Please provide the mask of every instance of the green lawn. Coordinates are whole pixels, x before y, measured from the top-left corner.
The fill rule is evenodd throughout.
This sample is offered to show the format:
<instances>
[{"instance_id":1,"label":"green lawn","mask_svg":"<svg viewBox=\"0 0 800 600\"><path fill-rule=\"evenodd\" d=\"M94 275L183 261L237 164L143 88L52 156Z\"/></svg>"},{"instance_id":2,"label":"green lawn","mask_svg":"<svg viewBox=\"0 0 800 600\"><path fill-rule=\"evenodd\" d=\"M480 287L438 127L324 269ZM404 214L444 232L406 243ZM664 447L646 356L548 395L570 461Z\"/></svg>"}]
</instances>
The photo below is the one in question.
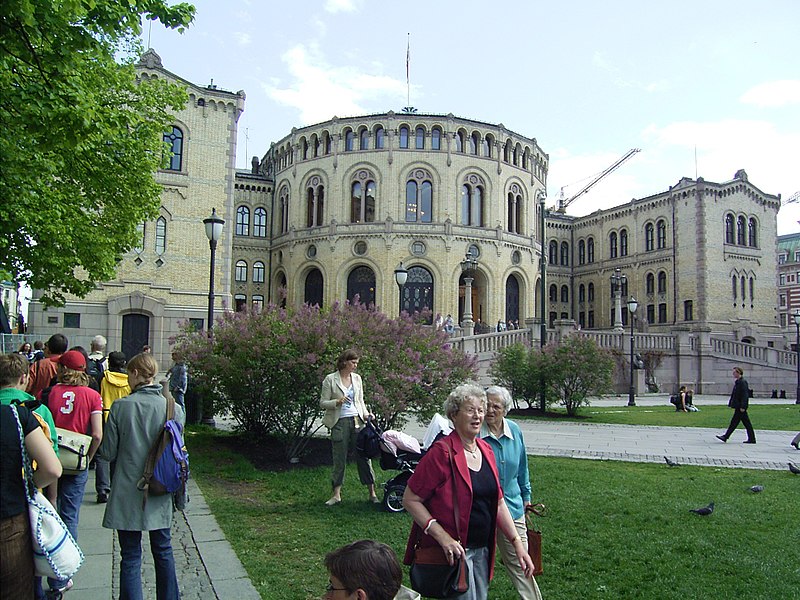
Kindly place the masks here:
<instances>
[{"instance_id":1,"label":"green lawn","mask_svg":"<svg viewBox=\"0 0 800 600\"><path fill-rule=\"evenodd\" d=\"M535 501L546 503L550 514L541 520L546 573L537 579L546 600L601 599L702 599L741 598L770 600L795 598L800 587L800 529L796 501L800 479L786 471L762 471L693 467L670 469L664 465L532 457L531 462ZM389 514L366 502L366 490L358 484L355 466L348 467L343 504L330 508L322 505L329 492L329 468L301 468L285 473L261 472L219 440L225 433L190 429L187 435L193 474L219 523L263 599L300 600L321 597L328 578L322 561L327 552L352 540L370 537L386 542L402 555L410 526L408 514ZM516 598L503 569L499 567L490 589L491 600ZM702 506L713 500L717 508L711 517L698 517L687 509ZM380 471L376 464L376 475L381 483L395 473ZM765 487L761 494L752 494L747 488L757 483Z\"/></svg>"},{"instance_id":2,"label":"green lawn","mask_svg":"<svg viewBox=\"0 0 800 600\"><path fill-rule=\"evenodd\" d=\"M577 417L567 417L564 408L554 408L551 412L561 413L563 420L587 423L603 423L636 425L723 428L727 426L732 414L731 409L722 405L703 406L700 402L696 402L700 412L676 412L673 406L641 406L629 407L625 405L626 400L621 398L619 407L584 407L580 409ZM773 405L752 405L748 412L755 429L800 431L800 406L792 404L775 404ZM553 420L552 416L526 416L513 413L509 416L516 420L530 419L537 420Z\"/></svg>"}]
</instances>

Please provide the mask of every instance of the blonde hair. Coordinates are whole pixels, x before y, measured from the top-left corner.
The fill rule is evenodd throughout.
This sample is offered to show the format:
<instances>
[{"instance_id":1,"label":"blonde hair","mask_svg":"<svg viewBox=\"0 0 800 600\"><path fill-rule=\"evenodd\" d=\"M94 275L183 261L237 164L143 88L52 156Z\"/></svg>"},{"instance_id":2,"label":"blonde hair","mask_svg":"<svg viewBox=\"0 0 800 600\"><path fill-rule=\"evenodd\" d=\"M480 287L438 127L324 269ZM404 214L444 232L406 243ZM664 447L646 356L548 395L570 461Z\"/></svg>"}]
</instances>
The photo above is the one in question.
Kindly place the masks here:
<instances>
[{"instance_id":1,"label":"blonde hair","mask_svg":"<svg viewBox=\"0 0 800 600\"><path fill-rule=\"evenodd\" d=\"M158 372L158 364L152 354L142 352L133 357L127 364L127 370L129 374L135 371L141 376L148 380L153 380Z\"/></svg>"},{"instance_id":2,"label":"blonde hair","mask_svg":"<svg viewBox=\"0 0 800 600\"><path fill-rule=\"evenodd\" d=\"M79 371L71 369L59 363L58 367L57 382L63 384L73 386L89 386L89 377L87 373L83 371Z\"/></svg>"}]
</instances>

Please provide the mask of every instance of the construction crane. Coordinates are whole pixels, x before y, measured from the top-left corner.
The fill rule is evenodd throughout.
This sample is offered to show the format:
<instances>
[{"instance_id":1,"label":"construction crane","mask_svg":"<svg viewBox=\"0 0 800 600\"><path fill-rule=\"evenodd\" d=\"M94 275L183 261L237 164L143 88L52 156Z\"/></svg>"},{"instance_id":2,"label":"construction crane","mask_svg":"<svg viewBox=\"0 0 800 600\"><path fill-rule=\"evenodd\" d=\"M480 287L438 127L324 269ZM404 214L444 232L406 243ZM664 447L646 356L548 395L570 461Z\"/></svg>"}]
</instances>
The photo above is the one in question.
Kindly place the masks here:
<instances>
[{"instance_id":1,"label":"construction crane","mask_svg":"<svg viewBox=\"0 0 800 600\"><path fill-rule=\"evenodd\" d=\"M619 167L636 153L641 151L637 148L633 148L614 163L596 176L578 192L569 198L565 198L564 188L568 186L562 186L558 196L558 206L557 211L561 213L565 212L568 206L578 198L589 191L594 186L608 175Z\"/></svg>"},{"instance_id":2,"label":"construction crane","mask_svg":"<svg viewBox=\"0 0 800 600\"><path fill-rule=\"evenodd\" d=\"M788 198L782 205L786 205L800 201L800 191L797 191Z\"/></svg>"}]
</instances>

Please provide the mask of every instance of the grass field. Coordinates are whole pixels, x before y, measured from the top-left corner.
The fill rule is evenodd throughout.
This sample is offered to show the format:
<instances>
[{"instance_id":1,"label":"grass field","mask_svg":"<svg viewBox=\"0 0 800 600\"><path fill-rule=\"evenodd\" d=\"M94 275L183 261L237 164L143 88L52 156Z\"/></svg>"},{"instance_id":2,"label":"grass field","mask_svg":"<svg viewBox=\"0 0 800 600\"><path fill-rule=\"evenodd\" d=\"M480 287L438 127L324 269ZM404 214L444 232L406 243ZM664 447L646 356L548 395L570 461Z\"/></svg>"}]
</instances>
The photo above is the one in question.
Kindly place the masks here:
<instances>
[{"instance_id":1,"label":"grass field","mask_svg":"<svg viewBox=\"0 0 800 600\"><path fill-rule=\"evenodd\" d=\"M537 579L546 600L601 599L703 599L740 598L772 600L796 598L800 587L800 523L796 506L800 477L783 472L689 467L670 469L663 465L531 457L534 500L546 503L550 514L539 520L543 534L545 573ZM329 493L329 467L299 468L283 473L259 471L221 439L225 433L191 429L187 435L193 473L212 511L264 600L301 600L321 597L328 579L322 560L328 551L355 539L372 538L386 542L402 556L411 521L407 514L389 514L366 502L366 490L358 484L355 466L348 467L341 505L330 508L322 505ZM490 599L511 600L517 596L499 565L490 588ZM698 517L688 509L702 506L713 500L717 508L711 517ZM395 473L380 471L376 464L376 476L381 483ZM757 483L765 487L761 494L752 494L747 488Z\"/></svg>"},{"instance_id":2,"label":"grass field","mask_svg":"<svg viewBox=\"0 0 800 600\"><path fill-rule=\"evenodd\" d=\"M637 425L695 427L722 428L726 427L732 415L731 409L722 405L712 405L704 406L698 403L699 412L676 412L673 406L641 406L629 407L624 405L625 400L621 400L619 407L583 407L577 417L568 417L564 408L553 408L552 413L559 413L558 419L586 423L603 423ZM774 405L751 405L748 412L755 429L800 431L800 406L792 404L776 404ZM509 416L515 419L553 420L553 416L524 415L513 413Z\"/></svg>"}]
</instances>

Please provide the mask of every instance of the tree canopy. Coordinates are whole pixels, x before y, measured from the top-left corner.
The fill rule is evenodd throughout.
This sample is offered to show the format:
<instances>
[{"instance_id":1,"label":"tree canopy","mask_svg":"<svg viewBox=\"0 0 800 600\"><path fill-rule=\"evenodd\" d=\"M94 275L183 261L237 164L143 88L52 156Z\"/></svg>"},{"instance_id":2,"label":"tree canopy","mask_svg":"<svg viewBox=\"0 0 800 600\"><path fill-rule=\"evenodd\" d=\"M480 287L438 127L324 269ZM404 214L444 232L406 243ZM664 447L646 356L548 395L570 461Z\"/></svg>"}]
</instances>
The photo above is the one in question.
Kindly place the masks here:
<instances>
[{"instance_id":1,"label":"tree canopy","mask_svg":"<svg viewBox=\"0 0 800 600\"><path fill-rule=\"evenodd\" d=\"M7 270L13 278L42 291L41 300L47 304L62 304L66 294L86 295L98 281L112 279L123 254L136 244L138 224L156 217L161 190L153 176L167 156L162 136L177 110L185 105L187 97L183 87L163 81L138 81L134 63L142 48L138 41L143 17L182 31L193 19L194 7L185 3L168 6L164 0L66 0L56 3L46 0L5 0L0 6L0 126L0 270Z\"/></svg>"}]
</instances>

